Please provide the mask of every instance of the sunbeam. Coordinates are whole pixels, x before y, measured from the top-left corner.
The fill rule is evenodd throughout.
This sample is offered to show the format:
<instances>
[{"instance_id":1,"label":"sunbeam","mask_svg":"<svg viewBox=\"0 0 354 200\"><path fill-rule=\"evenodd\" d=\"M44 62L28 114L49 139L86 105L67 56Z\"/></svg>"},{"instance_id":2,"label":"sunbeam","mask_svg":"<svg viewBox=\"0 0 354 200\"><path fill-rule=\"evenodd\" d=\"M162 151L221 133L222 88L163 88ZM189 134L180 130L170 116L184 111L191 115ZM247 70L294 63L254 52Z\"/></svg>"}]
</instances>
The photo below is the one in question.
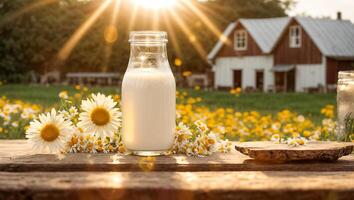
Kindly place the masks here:
<instances>
[{"instance_id":1,"label":"sunbeam","mask_svg":"<svg viewBox=\"0 0 354 200\"><path fill-rule=\"evenodd\" d=\"M173 17L173 18L186 36L189 40L191 44L195 47L196 50L201 57L201 58L205 59L207 54L207 53L202 45L200 44L195 35L185 23L177 14L174 10L170 9L169 8L170 13Z\"/></svg>"},{"instance_id":2,"label":"sunbeam","mask_svg":"<svg viewBox=\"0 0 354 200\"><path fill-rule=\"evenodd\" d=\"M153 15L152 25L152 29L157 30L159 29L159 24L160 20L159 22L160 17L160 13L158 12L154 12Z\"/></svg>"},{"instance_id":3,"label":"sunbeam","mask_svg":"<svg viewBox=\"0 0 354 200\"><path fill-rule=\"evenodd\" d=\"M65 61L77 44L82 38L93 24L95 23L98 18L111 2L113 0L107 0L96 10L95 10L93 14L76 30L69 40L65 43L63 47L59 52L57 56L60 62L61 61Z\"/></svg>"},{"instance_id":4,"label":"sunbeam","mask_svg":"<svg viewBox=\"0 0 354 200\"><path fill-rule=\"evenodd\" d=\"M219 38L222 34L222 32L218 29L216 25L214 25L212 21L199 9L188 0L181 0L181 2L189 8L192 12L196 14L209 29L213 34Z\"/></svg>"},{"instance_id":5,"label":"sunbeam","mask_svg":"<svg viewBox=\"0 0 354 200\"><path fill-rule=\"evenodd\" d=\"M114 4L113 12L112 12L110 21L108 25L109 26L106 26L104 33L104 38L106 42L111 44L115 42L117 40L118 36L118 31L116 25L118 15L119 7L120 9L121 0L116 0Z\"/></svg>"},{"instance_id":6,"label":"sunbeam","mask_svg":"<svg viewBox=\"0 0 354 200\"><path fill-rule=\"evenodd\" d=\"M111 19L109 23L105 29L104 34L104 38L106 42L105 51L105 55L103 67L102 71L104 72L108 70L108 65L111 58L112 52L112 46L114 42L118 39L118 30L116 26L117 18L118 16L121 3L121 0L116 0L114 4L114 6L113 11L111 15Z\"/></svg>"},{"instance_id":7,"label":"sunbeam","mask_svg":"<svg viewBox=\"0 0 354 200\"><path fill-rule=\"evenodd\" d=\"M131 4L132 8L130 9L132 10L131 13L128 27L128 31L129 31L133 30L135 23L136 18L138 10L138 6L135 4Z\"/></svg>"},{"instance_id":8,"label":"sunbeam","mask_svg":"<svg viewBox=\"0 0 354 200\"><path fill-rule=\"evenodd\" d=\"M172 25L171 25L167 15L164 13L163 12L164 17L163 15L164 24L166 25L169 35L170 40L171 39L172 46L174 49L174 50L179 58L183 57L182 56L181 49L178 43L176 33L175 35L175 31Z\"/></svg>"},{"instance_id":9,"label":"sunbeam","mask_svg":"<svg viewBox=\"0 0 354 200\"><path fill-rule=\"evenodd\" d=\"M229 20L223 16L223 13L221 12L217 12L214 10L210 9L210 8L203 5L201 5L200 4L199 9L204 12L204 14L211 16L213 16L213 18L214 20L226 23L229 23ZM227 8L224 10L231 10L232 12L232 8Z\"/></svg>"}]
</instances>

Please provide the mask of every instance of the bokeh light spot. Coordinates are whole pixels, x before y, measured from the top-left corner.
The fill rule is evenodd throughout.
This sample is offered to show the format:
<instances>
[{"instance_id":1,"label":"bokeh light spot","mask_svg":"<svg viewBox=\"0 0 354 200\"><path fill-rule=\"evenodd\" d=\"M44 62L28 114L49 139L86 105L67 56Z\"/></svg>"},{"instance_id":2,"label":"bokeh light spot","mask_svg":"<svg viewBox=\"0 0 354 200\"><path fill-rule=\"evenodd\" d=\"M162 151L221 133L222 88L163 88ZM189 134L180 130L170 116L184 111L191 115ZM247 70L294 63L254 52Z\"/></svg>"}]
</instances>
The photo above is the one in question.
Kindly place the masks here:
<instances>
[{"instance_id":1,"label":"bokeh light spot","mask_svg":"<svg viewBox=\"0 0 354 200\"><path fill-rule=\"evenodd\" d=\"M109 43L113 43L117 40L118 36L118 32L116 27L112 25L110 25L106 27L104 33L104 37L106 42Z\"/></svg>"}]
</instances>

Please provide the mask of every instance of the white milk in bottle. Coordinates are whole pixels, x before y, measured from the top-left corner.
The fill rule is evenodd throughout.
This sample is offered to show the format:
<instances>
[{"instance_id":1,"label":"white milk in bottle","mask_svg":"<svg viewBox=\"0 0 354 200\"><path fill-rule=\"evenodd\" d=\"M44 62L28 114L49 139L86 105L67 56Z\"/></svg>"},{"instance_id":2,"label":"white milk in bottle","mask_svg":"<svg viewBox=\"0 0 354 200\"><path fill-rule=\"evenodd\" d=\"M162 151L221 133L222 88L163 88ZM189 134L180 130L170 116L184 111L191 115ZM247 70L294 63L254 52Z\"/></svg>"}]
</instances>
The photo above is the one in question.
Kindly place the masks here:
<instances>
[{"instance_id":1,"label":"white milk in bottle","mask_svg":"<svg viewBox=\"0 0 354 200\"><path fill-rule=\"evenodd\" d=\"M169 65L166 52L167 34L164 32L153 32L145 31L143 32L132 32L130 36L131 48L131 54L128 67L123 79L122 88L122 108L123 116L122 121L123 125L122 130L123 141L127 149L138 155L158 155L172 147L175 135L175 115L176 87L175 80Z\"/></svg>"}]
</instances>

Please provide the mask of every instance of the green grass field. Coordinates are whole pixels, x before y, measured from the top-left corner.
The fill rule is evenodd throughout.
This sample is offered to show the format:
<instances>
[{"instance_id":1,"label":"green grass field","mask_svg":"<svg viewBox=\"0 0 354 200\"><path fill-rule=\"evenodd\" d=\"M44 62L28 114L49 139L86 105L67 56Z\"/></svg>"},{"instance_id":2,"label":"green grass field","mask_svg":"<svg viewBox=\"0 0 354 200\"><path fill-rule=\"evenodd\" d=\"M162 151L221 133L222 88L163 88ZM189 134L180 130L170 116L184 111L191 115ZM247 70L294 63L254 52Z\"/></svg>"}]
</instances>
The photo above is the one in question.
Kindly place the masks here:
<instances>
[{"instance_id":1,"label":"green grass field","mask_svg":"<svg viewBox=\"0 0 354 200\"><path fill-rule=\"evenodd\" d=\"M69 91L69 94L74 94L76 90L71 86L53 86L31 85L4 85L0 87L0 96L5 96L10 99L18 99L33 103L40 104L44 106L50 106L59 101L58 93L64 90ZM99 92L107 94L114 94L119 93L118 86L117 88L111 87L104 87L100 88L97 87L93 88L89 88L91 92L95 92L93 93Z\"/></svg>"},{"instance_id":2,"label":"green grass field","mask_svg":"<svg viewBox=\"0 0 354 200\"><path fill-rule=\"evenodd\" d=\"M326 105L331 104L335 105L336 101L336 96L334 93L326 94L302 94L304 93L270 94L257 93L249 94L243 94L237 97L226 92L218 91L197 91L189 89L182 89L182 91L187 91L192 97L202 97L203 101L202 104L211 108L224 107L231 107L241 111L251 111L255 110L264 114L269 113L275 113L283 109L289 109L291 110L309 117L315 120L320 118L320 109ZM28 102L40 104L44 106L50 106L59 101L58 94L61 90L66 90L73 94L76 90L70 86L51 86L29 85L4 85L0 87L0 96L5 96L11 99L20 99ZM119 86L115 87L96 87L90 88L90 92L101 92L107 94L115 94L119 93Z\"/></svg>"},{"instance_id":3,"label":"green grass field","mask_svg":"<svg viewBox=\"0 0 354 200\"><path fill-rule=\"evenodd\" d=\"M226 92L222 92L218 91L210 92L200 91L202 92L191 92L191 96L201 96L204 100L204 104L210 107L231 107L235 108L240 111L249 111L254 110L263 113L275 113L284 109L288 109L304 115L316 118L320 116L320 109L329 104L336 105L336 94L332 93L328 94L316 94L294 93L281 93L277 94L271 93L258 93L244 94L238 97L232 95Z\"/></svg>"}]
</instances>

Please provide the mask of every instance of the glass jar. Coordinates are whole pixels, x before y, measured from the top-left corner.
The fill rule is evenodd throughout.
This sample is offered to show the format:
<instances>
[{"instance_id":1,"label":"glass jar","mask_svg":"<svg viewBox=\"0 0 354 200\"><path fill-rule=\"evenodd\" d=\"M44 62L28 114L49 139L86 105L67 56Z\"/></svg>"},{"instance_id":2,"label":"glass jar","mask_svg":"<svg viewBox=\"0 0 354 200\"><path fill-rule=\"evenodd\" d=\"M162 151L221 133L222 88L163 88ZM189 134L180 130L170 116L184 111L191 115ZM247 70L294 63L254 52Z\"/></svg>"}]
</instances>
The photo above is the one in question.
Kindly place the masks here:
<instances>
[{"instance_id":1,"label":"glass jar","mask_svg":"<svg viewBox=\"0 0 354 200\"><path fill-rule=\"evenodd\" d=\"M340 71L338 75L337 96L337 116L338 120L337 141L351 141L351 135L354 134L354 71Z\"/></svg>"},{"instance_id":2,"label":"glass jar","mask_svg":"<svg viewBox=\"0 0 354 200\"><path fill-rule=\"evenodd\" d=\"M142 32L131 32L130 36L131 50L129 63L122 82L122 131L123 141L127 149L136 155L149 156L159 155L172 147L174 141L175 131L176 83L168 61L166 48L167 38L167 32L140 31Z\"/></svg>"}]
</instances>

